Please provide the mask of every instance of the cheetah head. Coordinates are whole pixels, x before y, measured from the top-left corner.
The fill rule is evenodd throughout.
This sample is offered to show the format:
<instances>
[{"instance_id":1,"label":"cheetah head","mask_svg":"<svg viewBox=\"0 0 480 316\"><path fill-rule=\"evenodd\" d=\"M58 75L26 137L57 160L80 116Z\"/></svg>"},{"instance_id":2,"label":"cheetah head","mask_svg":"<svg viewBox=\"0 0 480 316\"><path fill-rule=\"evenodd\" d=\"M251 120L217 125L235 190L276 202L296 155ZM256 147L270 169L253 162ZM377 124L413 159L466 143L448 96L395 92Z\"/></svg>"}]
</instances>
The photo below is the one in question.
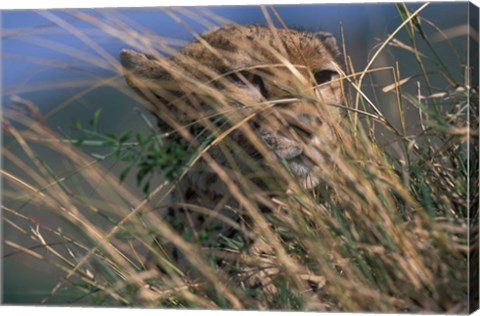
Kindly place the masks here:
<instances>
[{"instance_id":1,"label":"cheetah head","mask_svg":"<svg viewBox=\"0 0 480 316\"><path fill-rule=\"evenodd\" d=\"M340 111L334 106L342 103L341 83L340 79L341 67L337 60L339 53L335 38L330 33L318 32L304 32L287 29L278 29L256 25L228 25L204 34L170 57L160 57L156 54L150 55L127 49L121 51L121 61L127 83L148 101L149 110L157 117L160 129L170 135L174 131L183 137L201 141L201 135L206 135L205 130L238 127L229 134L230 138L242 144L243 149L251 156L259 155L253 146L245 145L244 136L237 123L245 122L259 137L271 154L286 162L292 174L308 188L316 185L318 181L313 170L326 158L320 149L335 140L331 127L340 119ZM219 161L226 158L218 151L215 158Z\"/></svg>"}]
</instances>

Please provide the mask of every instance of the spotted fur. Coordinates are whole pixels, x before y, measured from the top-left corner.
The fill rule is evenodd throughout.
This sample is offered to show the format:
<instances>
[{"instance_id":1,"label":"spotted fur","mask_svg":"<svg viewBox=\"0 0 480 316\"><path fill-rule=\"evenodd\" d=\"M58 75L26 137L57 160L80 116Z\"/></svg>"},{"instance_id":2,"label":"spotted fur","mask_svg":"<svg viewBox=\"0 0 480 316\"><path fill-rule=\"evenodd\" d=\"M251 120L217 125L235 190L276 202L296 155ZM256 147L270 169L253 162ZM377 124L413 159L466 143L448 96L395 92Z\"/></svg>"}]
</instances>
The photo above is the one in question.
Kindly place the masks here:
<instances>
[{"instance_id":1,"label":"spotted fur","mask_svg":"<svg viewBox=\"0 0 480 316\"><path fill-rule=\"evenodd\" d=\"M325 111L329 111L329 116L335 121L341 116L335 108L303 101L295 101L263 111L258 109L259 104L268 104L267 101L291 98L296 94L305 93L322 100L326 104L341 104L341 85L338 79L341 67L337 59L339 54L336 39L328 32L305 32L287 29L278 29L257 25L235 25L231 24L205 33L171 57L154 57L128 49L121 51L121 62L124 68L127 83L149 101L149 109L157 117L160 130L170 136L165 141L186 142L197 150L201 150L209 136L218 128L228 129L254 110L259 114L249 121L249 125L273 155L286 161L291 171L306 188L317 185L317 180L310 166L306 162L304 144L312 144L310 155L316 155L320 161L324 157L313 148L333 141L334 137L329 125L332 121L324 122ZM223 215L240 223L243 218L238 204L227 187L205 160L199 160L177 185L167 216L169 221L185 236L194 236L196 232L212 227L218 221L198 212L198 207ZM236 167L252 180L252 185L262 186L257 174L247 175L250 170L245 157L262 162L264 158L248 140L240 129L231 132L225 140L226 147L214 146L207 152L219 166L230 167L229 156L236 157ZM213 114L238 108L239 114L226 121L200 120ZM303 136L302 143L285 131L285 125L291 124ZM229 230L224 227L213 235L212 245L220 234L228 234ZM251 253L260 253L257 243L252 249ZM313 88L307 91L302 90L306 85ZM173 259L178 259L178 254L174 252Z\"/></svg>"}]
</instances>

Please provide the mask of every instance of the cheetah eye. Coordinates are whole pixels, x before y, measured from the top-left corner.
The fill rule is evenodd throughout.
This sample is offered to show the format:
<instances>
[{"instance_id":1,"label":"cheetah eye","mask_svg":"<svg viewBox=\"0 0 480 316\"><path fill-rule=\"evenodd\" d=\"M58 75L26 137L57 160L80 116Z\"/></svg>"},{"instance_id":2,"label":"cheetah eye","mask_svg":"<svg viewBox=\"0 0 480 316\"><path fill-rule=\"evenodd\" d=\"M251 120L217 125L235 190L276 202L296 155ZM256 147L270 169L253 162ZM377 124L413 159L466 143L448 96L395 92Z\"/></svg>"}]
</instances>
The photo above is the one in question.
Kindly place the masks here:
<instances>
[{"instance_id":1,"label":"cheetah eye","mask_svg":"<svg viewBox=\"0 0 480 316\"><path fill-rule=\"evenodd\" d=\"M247 71L242 71L240 72L231 74L228 77L231 81L239 85L246 85L246 81L250 82L263 96L263 97L267 98L267 91L263 80L259 75L251 73Z\"/></svg>"},{"instance_id":2,"label":"cheetah eye","mask_svg":"<svg viewBox=\"0 0 480 316\"><path fill-rule=\"evenodd\" d=\"M335 71L329 70L322 70L315 73L314 72L314 77L317 84L320 85L331 81L339 74Z\"/></svg>"}]
</instances>

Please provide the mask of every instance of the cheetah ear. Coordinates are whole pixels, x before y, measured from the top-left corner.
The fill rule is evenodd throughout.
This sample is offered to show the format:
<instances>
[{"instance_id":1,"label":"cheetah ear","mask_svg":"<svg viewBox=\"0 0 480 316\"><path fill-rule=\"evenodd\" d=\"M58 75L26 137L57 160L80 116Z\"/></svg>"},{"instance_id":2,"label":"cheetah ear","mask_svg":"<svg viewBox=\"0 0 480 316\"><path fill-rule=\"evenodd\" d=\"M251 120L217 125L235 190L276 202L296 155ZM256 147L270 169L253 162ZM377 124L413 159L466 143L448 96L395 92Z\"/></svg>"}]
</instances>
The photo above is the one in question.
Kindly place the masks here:
<instances>
[{"instance_id":1,"label":"cheetah ear","mask_svg":"<svg viewBox=\"0 0 480 316\"><path fill-rule=\"evenodd\" d=\"M168 74L162 66L158 59L154 57L150 56L128 49L123 49L120 53L120 61L123 67L124 74L127 84L133 88L139 88L138 85L139 80L154 80L164 78L168 76Z\"/></svg>"},{"instance_id":2,"label":"cheetah ear","mask_svg":"<svg viewBox=\"0 0 480 316\"><path fill-rule=\"evenodd\" d=\"M137 94L151 103L155 103L159 99L165 101L163 97L169 89L173 89L174 82L170 73L167 69L170 65L169 59L145 54L128 49L123 49L120 53L120 61L122 65L123 74L126 82Z\"/></svg>"},{"instance_id":3,"label":"cheetah ear","mask_svg":"<svg viewBox=\"0 0 480 316\"><path fill-rule=\"evenodd\" d=\"M335 58L339 56L340 54L336 38L331 33L327 32L316 32L315 35L324 43L326 47L332 54Z\"/></svg>"},{"instance_id":4,"label":"cheetah ear","mask_svg":"<svg viewBox=\"0 0 480 316\"><path fill-rule=\"evenodd\" d=\"M123 74L128 85L139 95L153 105L153 107L147 105L147 107L150 111L157 119L157 124L162 132L171 130L170 125L165 122L156 107L156 101L165 99L162 98L162 89L168 89L168 82L172 82L171 76L164 66L169 61L160 57L151 56L128 49L123 49L120 53L120 61L123 69Z\"/></svg>"}]
</instances>

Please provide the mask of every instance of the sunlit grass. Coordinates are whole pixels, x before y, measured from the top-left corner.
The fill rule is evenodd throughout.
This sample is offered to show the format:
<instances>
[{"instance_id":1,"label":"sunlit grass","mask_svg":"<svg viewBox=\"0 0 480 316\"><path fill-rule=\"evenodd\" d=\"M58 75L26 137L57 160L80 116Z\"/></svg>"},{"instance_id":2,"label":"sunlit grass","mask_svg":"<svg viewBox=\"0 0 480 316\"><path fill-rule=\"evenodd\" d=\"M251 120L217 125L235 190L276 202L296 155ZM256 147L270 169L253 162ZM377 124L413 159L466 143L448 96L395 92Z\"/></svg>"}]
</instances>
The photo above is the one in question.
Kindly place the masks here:
<instances>
[{"instance_id":1,"label":"sunlit grass","mask_svg":"<svg viewBox=\"0 0 480 316\"><path fill-rule=\"evenodd\" d=\"M105 51L86 34L54 14L42 12L45 17L78 38L99 55L95 57L61 45L57 49L97 67L116 70L116 76L61 83L62 87L88 86L45 116L35 106L35 100L12 99L13 106L4 110L3 127L4 138L3 159L16 169L3 170L3 218L5 225L34 240L37 246L27 247L4 235L4 243L15 251L4 255L5 259L20 252L50 263L65 273L50 295L54 295L66 285L82 290L81 303L99 306L131 306L166 307L398 312L466 312L468 292L467 267L470 249L468 231L469 219L478 218L478 94L472 88L468 77L455 78L444 65L422 23L421 10L410 12L404 5L397 5L403 21L396 31L381 42L364 71L354 70L343 42L346 66L341 78L345 93L345 105L327 105L311 93L312 87L305 85L299 88L284 87L293 97L256 103L238 98L245 107L243 111L231 106L232 96L210 84L222 78L207 68L203 72L208 79L202 82L176 69L188 92L181 96L170 95L170 103L196 114L206 136L191 135L187 127L171 110L146 92L148 102L138 96L123 83L122 69L116 57ZM293 101L310 102L322 110L323 119L333 130L336 140L318 146L308 154L318 170L319 186L306 186L293 176L284 162L273 157L248 123L267 110L278 108ZM127 131L113 135L98 128L107 113L93 112L89 126L73 122L77 138L59 137L45 122L47 117L90 91L91 87L110 85L151 111L161 111L174 131L158 131L153 118L138 114L150 133ZM201 162L210 168L223 183L238 207L231 212L242 215L234 220L205 205L189 205L190 209L212 218L211 222L231 226L238 232L233 236L222 236L213 242L207 229L185 236L162 216L176 185ZM124 40L127 46L151 53L174 52L159 38L138 33L117 15L111 24L93 16L72 12L74 18L87 22L111 36ZM390 122L363 83L371 72L390 71L394 82L382 83L383 92L395 94L399 122ZM418 64L418 74L402 77L397 64L372 69L374 58L386 48L401 49L413 54ZM238 130L269 164L267 169L249 157L231 137ZM26 209L41 210L61 219L61 228L39 223ZM427 59L435 64L444 81L441 87L432 86L424 65ZM221 166L210 154L215 146L239 156L226 156L227 163ZM178 264L162 247L167 244L174 246L184 255L186 264ZM271 283L257 288L248 280L261 271ZM190 103L213 101L216 106L214 113L203 111ZM101 162L108 160L118 161L122 169L118 174L110 172ZM123 182L133 175L144 193L131 190ZM399 43L394 35L405 30L409 33L410 43ZM333 107L346 113L339 125L330 113ZM303 79L287 61L276 66L291 69L289 75ZM45 83L28 89L60 88L59 83ZM405 111L407 107L417 110L419 120L412 121ZM167 144L173 133L182 137L183 143ZM418 41L427 42L429 51L418 51ZM421 86L428 94L416 93L409 85ZM263 241L259 251L250 247L253 241ZM12 153L12 147L21 148L22 159ZM247 172L237 166L240 157L248 167ZM389 136L379 140L377 130L384 130ZM41 155L47 152L57 158L50 161ZM57 166L68 166L68 172L57 172ZM168 12L180 23L184 23L173 10ZM479 69L464 69L465 74ZM208 22L199 14L198 21Z\"/></svg>"}]
</instances>

